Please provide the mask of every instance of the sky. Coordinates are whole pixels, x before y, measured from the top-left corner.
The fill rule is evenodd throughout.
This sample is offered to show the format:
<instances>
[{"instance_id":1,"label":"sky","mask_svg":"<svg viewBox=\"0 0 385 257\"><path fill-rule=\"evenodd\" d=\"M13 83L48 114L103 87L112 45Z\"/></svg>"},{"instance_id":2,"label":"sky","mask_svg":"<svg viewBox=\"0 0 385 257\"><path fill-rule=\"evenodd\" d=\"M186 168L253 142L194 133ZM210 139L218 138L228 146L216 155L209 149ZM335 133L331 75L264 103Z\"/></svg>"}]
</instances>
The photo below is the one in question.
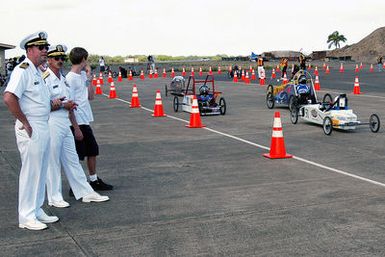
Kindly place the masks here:
<instances>
[{"instance_id":1,"label":"sky","mask_svg":"<svg viewBox=\"0 0 385 257\"><path fill-rule=\"evenodd\" d=\"M244 0L115 0L41 0L37 1L25 0L3 0L0 12L0 18L2 25L0 36L0 43L15 45L16 49L6 51L6 58L20 55L24 53L18 45L25 36L42 29L48 33L48 41L52 44L65 44L70 49L76 46L84 47L92 54L115 56L119 55L123 56L141 54L184 56L192 55L209 56L224 54L231 56L250 55L251 51L259 54L266 51L283 50L302 51L306 53L328 49L327 39L330 34L336 31L345 36L349 45L356 43L379 27L385 26L385 0L353 0L347 1L325 0L321 1L299 0L274 0L270 1Z\"/></svg>"}]
</instances>

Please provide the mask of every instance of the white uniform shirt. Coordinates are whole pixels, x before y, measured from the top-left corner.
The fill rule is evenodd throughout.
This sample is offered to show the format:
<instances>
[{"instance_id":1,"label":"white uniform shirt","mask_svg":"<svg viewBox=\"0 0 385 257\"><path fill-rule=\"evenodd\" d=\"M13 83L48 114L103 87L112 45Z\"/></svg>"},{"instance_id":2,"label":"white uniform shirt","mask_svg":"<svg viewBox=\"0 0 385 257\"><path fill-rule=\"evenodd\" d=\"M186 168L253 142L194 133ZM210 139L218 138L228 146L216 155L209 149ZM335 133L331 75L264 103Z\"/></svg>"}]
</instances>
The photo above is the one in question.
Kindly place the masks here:
<instances>
[{"instance_id":1,"label":"white uniform shirt","mask_svg":"<svg viewBox=\"0 0 385 257\"><path fill-rule=\"evenodd\" d=\"M91 107L88 98L88 91L87 78L86 74L83 70L80 75L73 72L70 72L66 75L66 79L70 87L70 92L71 100L78 104L77 109L74 111L77 122L80 125L88 125L94 121Z\"/></svg>"},{"instance_id":2,"label":"white uniform shirt","mask_svg":"<svg viewBox=\"0 0 385 257\"><path fill-rule=\"evenodd\" d=\"M50 93L50 98L51 100L63 97L65 97L65 101L71 99L69 94L70 90L69 89L69 85L66 80L64 76L60 73L60 78L58 78L54 72L49 68L45 71L49 74L48 77L45 73L43 76L46 84ZM61 108L61 109L53 111L50 114L50 120L55 119L59 119L62 121L66 121L70 127L70 121L68 115L68 110Z\"/></svg>"},{"instance_id":3,"label":"white uniform shirt","mask_svg":"<svg viewBox=\"0 0 385 257\"><path fill-rule=\"evenodd\" d=\"M27 57L22 64L17 65L13 71L9 82L4 92L10 92L17 96L19 100L19 104L22 111L25 115L28 120L48 120L50 111L50 101L49 92L42 78L41 73Z\"/></svg>"}]
</instances>

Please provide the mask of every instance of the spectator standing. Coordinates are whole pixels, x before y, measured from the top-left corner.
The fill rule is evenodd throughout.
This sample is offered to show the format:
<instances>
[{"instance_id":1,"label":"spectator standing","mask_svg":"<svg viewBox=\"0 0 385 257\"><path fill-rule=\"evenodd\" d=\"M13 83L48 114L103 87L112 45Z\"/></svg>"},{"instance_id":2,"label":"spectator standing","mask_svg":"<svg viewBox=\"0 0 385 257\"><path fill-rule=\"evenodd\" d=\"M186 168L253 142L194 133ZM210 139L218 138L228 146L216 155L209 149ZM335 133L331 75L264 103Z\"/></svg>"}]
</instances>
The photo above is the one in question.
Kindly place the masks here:
<instances>
[{"instance_id":1,"label":"spectator standing","mask_svg":"<svg viewBox=\"0 0 385 257\"><path fill-rule=\"evenodd\" d=\"M28 36L21 41L20 47L25 50L27 57L24 62L16 66L12 74L4 94L4 101L11 113L16 117L15 130L17 144L21 159L21 168L19 178L19 202L18 206L19 220L19 227L31 230L41 230L47 228L46 223L52 223L60 220L55 216L48 216L41 208L44 202L46 177L48 158L49 142L50 138L47 132L50 109L60 104L60 100L51 102L48 89L44 83L39 70L38 66L46 61L48 47L47 36L46 32L41 31Z\"/></svg>"},{"instance_id":2,"label":"spectator standing","mask_svg":"<svg viewBox=\"0 0 385 257\"><path fill-rule=\"evenodd\" d=\"M87 156L87 165L89 173L90 184L95 191L104 190L112 190L113 186L105 183L96 175L96 156L99 155L99 148L90 125L93 120L93 115L89 100L93 100L94 94L93 87L89 85L90 68L87 62L88 53L84 48L76 47L71 50L69 57L72 64L71 71L67 74L66 79L70 88L70 95L73 101L79 105L74 112L76 119L78 125L70 126L75 139L82 136L84 139L75 141L77 152L80 160L84 160Z\"/></svg>"},{"instance_id":3,"label":"spectator standing","mask_svg":"<svg viewBox=\"0 0 385 257\"><path fill-rule=\"evenodd\" d=\"M62 167L76 199L82 198L82 202L102 202L110 199L106 196L102 196L95 192L87 181L82 167L79 162L78 156L76 150L74 137L70 128L71 122L75 127L77 124L74 116L73 109L76 108L76 103L72 101L69 92L69 86L61 72L66 56L65 52L68 48L64 45L54 45L49 48L48 53L48 66L47 71L43 75L44 80L49 90L51 99L63 99L63 104L61 108L57 110L51 111L49 121L49 130L51 139L47 177L47 196L49 205L59 208L69 207L71 205L63 199L62 192L61 167ZM83 139L81 134L78 134L76 139L81 140Z\"/></svg>"},{"instance_id":4,"label":"spectator standing","mask_svg":"<svg viewBox=\"0 0 385 257\"><path fill-rule=\"evenodd\" d=\"M105 70L105 61L103 56L102 55L99 59L99 69L100 67L99 72L102 72L102 74Z\"/></svg>"}]
</instances>

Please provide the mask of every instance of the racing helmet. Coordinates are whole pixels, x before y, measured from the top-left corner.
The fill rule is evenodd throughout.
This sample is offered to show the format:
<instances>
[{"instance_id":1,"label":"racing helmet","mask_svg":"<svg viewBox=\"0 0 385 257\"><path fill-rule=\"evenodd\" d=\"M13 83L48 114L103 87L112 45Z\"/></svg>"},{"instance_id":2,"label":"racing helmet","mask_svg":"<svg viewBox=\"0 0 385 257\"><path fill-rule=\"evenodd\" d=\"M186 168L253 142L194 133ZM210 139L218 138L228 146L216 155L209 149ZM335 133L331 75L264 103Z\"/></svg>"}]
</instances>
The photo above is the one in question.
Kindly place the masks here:
<instances>
[{"instance_id":1,"label":"racing helmet","mask_svg":"<svg viewBox=\"0 0 385 257\"><path fill-rule=\"evenodd\" d=\"M303 75L299 77L298 82L300 84L306 84L307 82L307 80L305 76Z\"/></svg>"},{"instance_id":2,"label":"racing helmet","mask_svg":"<svg viewBox=\"0 0 385 257\"><path fill-rule=\"evenodd\" d=\"M208 86L204 85L202 85L199 90L200 95L208 95L209 91L209 90Z\"/></svg>"}]
</instances>

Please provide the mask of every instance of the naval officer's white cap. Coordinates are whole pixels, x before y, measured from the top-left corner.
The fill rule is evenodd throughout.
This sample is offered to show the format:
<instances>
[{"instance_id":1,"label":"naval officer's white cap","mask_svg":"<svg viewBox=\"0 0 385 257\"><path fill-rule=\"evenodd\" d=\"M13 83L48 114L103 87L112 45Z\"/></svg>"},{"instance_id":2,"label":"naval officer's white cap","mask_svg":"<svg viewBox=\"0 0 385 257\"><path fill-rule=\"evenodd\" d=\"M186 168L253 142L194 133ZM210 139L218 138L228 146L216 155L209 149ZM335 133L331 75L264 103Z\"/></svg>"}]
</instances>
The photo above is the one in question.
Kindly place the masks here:
<instances>
[{"instance_id":1,"label":"naval officer's white cap","mask_svg":"<svg viewBox=\"0 0 385 257\"><path fill-rule=\"evenodd\" d=\"M20 44L20 48L25 50L27 47L32 46L49 45L47 39L48 36L46 32L44 31L39 31L27 36L22 40Z\"/></svg>"},{"instance_id":2,"label":"naval officer's white cap","mask_svg":"<svg viewBox=\"0 0 385 257\"><path fill-rule=\"evenodd\" d=\"M65 45L61 44L56 44L58 45L51 45L48 50L47 55L49 57L62 56L66 56L67 47Z\"/></svg>"}]
</instances>

